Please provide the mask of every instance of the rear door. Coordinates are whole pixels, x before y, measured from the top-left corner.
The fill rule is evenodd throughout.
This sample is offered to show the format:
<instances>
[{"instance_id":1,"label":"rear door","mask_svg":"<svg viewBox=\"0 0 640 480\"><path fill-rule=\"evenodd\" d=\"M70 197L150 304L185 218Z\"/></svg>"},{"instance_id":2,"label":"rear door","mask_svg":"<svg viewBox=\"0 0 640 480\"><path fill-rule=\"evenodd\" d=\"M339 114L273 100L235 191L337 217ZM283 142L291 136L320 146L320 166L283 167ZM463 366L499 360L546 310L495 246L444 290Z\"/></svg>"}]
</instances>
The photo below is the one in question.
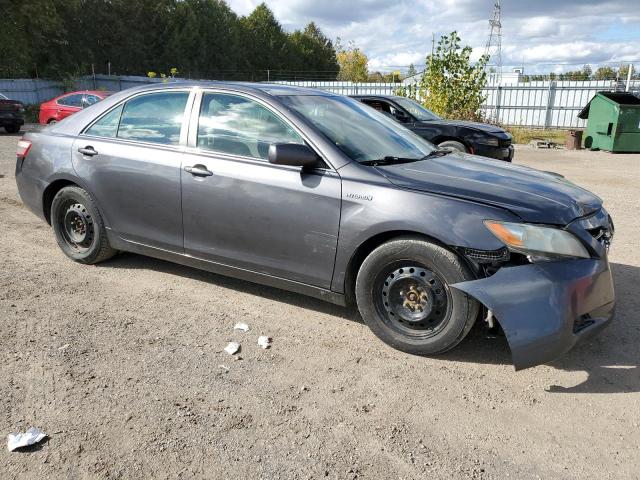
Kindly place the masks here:
<instances>
[{"instance_id":1,"label":"rear door","mask_svg":"<svg viewBox=\"0 0 640 480\"><path fill-rule=\"evenodd\" d=\"M209 91L200 95L194 108L190 130L189 146L184 157L182 175L182 195L185 253L211 261L325 288L330 286L336 252L341 200L341 182L337 172L328 167L305 171L298 167L274 165L267 161L268 145L278 142L305 143L303 135L276 110L259 99L244 94ZM193 167L210 172L205 176L193 174Z\"/></svg>"},{"instance_id":2,"label":"rear door","mask_svg":"<svg viewBox=\"0 0 640 480\"><path fill-rule=\"evenodd\" d=\"M111 229L120 237L125 240L181 253L183 249L180 180L181 156L186 142L186 126L182 124L186 109L190 108L192 100L189 89L148 92L136 95L108 112L87 128L73 144L73 165L95 198Z\"/></svg>"},{"instance_id":3,"label":"rear door","mask_svg":"<svg viewBox=\"0 0 640 480\"><path fill-rule=\"evenodd\" d=\"M72 94L61 98L57 100L57 109L55 117L59 120L61 120L82 109L82 102L83 94Z\"/></svg>"}]
</instances>

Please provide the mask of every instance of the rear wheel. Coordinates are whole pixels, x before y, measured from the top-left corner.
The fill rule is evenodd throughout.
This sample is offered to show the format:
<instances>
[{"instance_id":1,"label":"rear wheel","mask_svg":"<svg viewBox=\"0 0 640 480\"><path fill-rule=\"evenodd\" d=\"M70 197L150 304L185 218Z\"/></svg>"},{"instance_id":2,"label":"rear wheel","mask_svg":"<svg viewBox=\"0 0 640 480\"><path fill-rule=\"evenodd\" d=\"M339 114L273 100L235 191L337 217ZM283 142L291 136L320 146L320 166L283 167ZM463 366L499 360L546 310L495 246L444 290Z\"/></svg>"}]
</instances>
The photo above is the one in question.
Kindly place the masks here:
<instances>
[{"instance_id":1,"label":"rear wheel","mask_svg":"<svg viewBox=\"0 0 640 480\"><path fill-rule=\"evenodd\" d=\"M377 337L394 348L413 354L435 355L451 349L464 339L474 323L479 311L479 303L464 293L449 286L456 283L474 279L468 269L455 254L439 246L416 237L405 237L387 242L376 249L366 258L361 267L356 280L356 299L359 310L365 322Z\"/></svg>"},{"instance_id":2,"label":"rear wheel","mask_svg":"<svg viewBox=\"0 0 640 480\"><path fill-rule=\"evenodd\" d=\"M466 147L463 143L457 141L453 141L451 140L449 141L445 141L437 145L439 146L439 147L465 153L469 153Z\"/></svg>"},{"instance_id":3,"label":"rear wheel","mask_svg":"<svg viewBox=\"0 0 640 480\"><path fill-rule=\"evenodd\" d=\"M86 264L95 264L112 257L116 252L109 244L106 232L102 218L93 199L84 189L76 186L69 186L61 189L54 197L51 208L51 221L58 245L66 255L75 261Z\"/></svg>"},{"instance_id":4,"label":"rear wheel","mask_svg":"<svg viewBox=\"0 0 640 480\"><path fill-rule=\"evenodd\" d=\"M17 124L12 124L14 125L5 125L5 131L10 134L14 134L19 132L21 128L21 126Z\"/></svg>"}]
</instances>

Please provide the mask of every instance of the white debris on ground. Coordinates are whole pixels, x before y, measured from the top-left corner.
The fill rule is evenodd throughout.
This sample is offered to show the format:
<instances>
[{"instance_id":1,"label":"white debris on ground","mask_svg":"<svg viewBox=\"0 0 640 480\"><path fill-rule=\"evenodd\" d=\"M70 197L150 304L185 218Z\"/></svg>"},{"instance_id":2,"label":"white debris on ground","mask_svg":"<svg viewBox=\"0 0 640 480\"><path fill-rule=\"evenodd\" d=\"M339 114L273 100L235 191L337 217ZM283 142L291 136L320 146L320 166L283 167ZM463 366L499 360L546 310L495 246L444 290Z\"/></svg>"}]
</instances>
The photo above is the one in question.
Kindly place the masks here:
<instances>
[{"instance_id":1,"label":"white debris on ground","mask_svg":"<svg viewBox=\"0 0 640 480\"><path fill-rule=\"evenodd\" d=\"M31 427L24 433L12 433L8 435L8 439L7 446L9 451L11 452L17 449L35 444L41 441L47 437L47 434L35 427Z\"/></svg>"},{"instance_id":2,"label":"white debris on ground","mask_svg":"<svg viewBox=\"0 0 640 480\"><path fill-rule=\"evenodd\" d=\"M248 324L244 323L236 323L234 327L234 330L239 330L245 332L249 331L250 328L249 328Z\"/></svg>"},{"instance_id":3,"label":"white debris on ground","mask_svg":"<svg viewBox=\"0 0 640 480\"><path fill-rule=\"evenodd\" d=\"M218 364L218 368L219 368L227 372L230 371L229 367L225 366L227 365L220 364L219 366Z\"/></svg>"},{"instance_id":4,"label":"white debris on ground","mask_svg":"<svg viewBox=\"0 0 640 480\"><path fill-rule=\"evenodd\" d=\"M258 345L264 349L268 349L271 346L272 342L272 338L267 336L260 336L258 339Z\"/></svg>"},{"instance_id":5,"label":"white debris on ground","mask_svg":"<svg viewBox=\"0 0 640 480\"><path fill-rule=\"evenodd\" d=\"M229 355L233 355L238 352L240 351L240 343L236 342L229 342L227 346L223 350L229 354Z\"/></svg>"}]
</instances>

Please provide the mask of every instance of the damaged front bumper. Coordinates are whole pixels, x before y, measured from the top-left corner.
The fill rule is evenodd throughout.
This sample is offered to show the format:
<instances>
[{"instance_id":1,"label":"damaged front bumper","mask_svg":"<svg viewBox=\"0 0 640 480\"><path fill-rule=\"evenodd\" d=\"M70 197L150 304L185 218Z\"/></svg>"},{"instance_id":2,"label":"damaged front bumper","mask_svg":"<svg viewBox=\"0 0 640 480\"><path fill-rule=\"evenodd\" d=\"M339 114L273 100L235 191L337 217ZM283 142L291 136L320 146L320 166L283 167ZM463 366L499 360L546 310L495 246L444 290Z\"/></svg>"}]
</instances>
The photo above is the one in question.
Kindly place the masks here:
<instances>
[{"instance_id":1,"label":"damaged front bumper","mask_svg":"<svg viewBox=\"0 0 640 480\"><path fill-rule=\"evenodd\" d=\"M604 258L594 259L568 260L504 267L488 278L451 285L477 299L493 312L505 333L510 347L514 366L518 370L549 362L571 349L577 342L598 332L610 322L614 315L615 303L613 281L606 253Z\"/></svg>"}]
</instances>

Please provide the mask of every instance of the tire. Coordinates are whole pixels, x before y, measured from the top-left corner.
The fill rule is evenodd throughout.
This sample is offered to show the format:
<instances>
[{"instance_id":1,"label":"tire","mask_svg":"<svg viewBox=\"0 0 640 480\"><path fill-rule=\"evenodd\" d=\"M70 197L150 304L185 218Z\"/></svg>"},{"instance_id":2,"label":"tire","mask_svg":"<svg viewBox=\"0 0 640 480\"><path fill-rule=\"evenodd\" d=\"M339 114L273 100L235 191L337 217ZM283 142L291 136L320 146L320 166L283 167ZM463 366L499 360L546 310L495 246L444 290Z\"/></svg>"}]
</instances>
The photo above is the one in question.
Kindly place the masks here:
<instances>
[{"instance_id":1,"label":"tire","mask_svg":"<svg viewBox=\"0 0 640 480\"><path fill-rule=\"evenodd\" d=\"M452 349L462 341L471 329L478 315L479 303L461 291L449 286L455 283L474 279L470 271L456 255L444 248L417 237L402 237L383 244L374 250L362 263L356 279L355 291L358 308L366 324L378 338L390 346L408 353L422 355L436 355Z\"/></svg>"},{"instance_id":2,"label":"tire","mask_svg":"<svg viewBox=\"0 0 640 480\"><path fill-rule=\"evenodd\" d=\"M50 119L47 123L48 125L52 125L57 123L57 120L53 119Z\"/></svg>"},{"instance_id":3,"label":"tire","mask_svg":"<svg viewBox=\"0 0 640 480\"><path fill-rule=\"evenodd\" d=\"M452 140L448 141L445 141L437 145L442 148L446 148L450 149L464 153L468 153L468 150L463 143L457 141L453 141Z\"/></svg>"},{"instance_id":4,"label":"tire","mask_svg":"<svg viewBox=\"0 0 640 480\"><path fill-rule=\"evenodd\" d=\"M5 131L10 134L15 134L19 132L21 128L21 126L17 124L12 124L14 125L5 125Z\"/></svg>"},{"instance_id":5,"label":"tire","mask_svg":"<svg viewBox=\"0 0 640 480\"><path fill-rule=\"evenodd\" d=\"M52 202L50 216L52 225L58 245L65 254L74 261L85 264L95 264L111 258L116 252L109 244L104 223L94 200L84 189L76 186L69 186L61 189L55 196Z\"/></svg>"}]
</instances>

